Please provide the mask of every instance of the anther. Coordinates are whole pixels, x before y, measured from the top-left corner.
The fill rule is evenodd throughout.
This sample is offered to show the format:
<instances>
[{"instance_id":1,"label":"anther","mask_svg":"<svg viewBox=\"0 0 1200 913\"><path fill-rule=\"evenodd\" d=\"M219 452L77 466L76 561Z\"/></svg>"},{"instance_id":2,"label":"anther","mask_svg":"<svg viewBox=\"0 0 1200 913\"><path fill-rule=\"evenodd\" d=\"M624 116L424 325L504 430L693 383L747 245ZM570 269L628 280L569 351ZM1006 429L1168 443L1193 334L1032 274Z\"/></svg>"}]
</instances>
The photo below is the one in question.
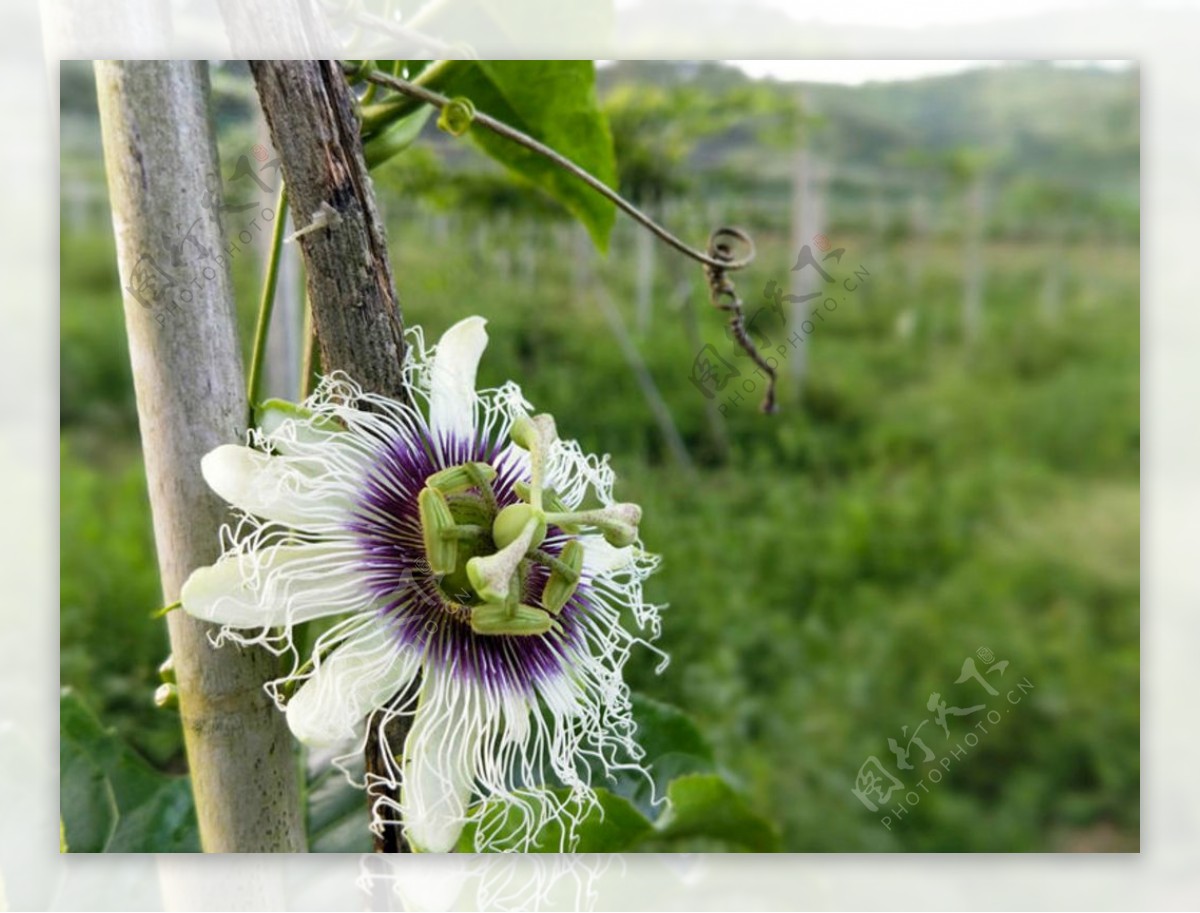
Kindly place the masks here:
<instances>
[{"instance_id":1,"label":"anther","mask_svg":"<svg viewBox=\"0 0 1200 913\"><path fill-rule=\"evenodd\" d=\"M444 534L457 527L445 495L436 488L426 487L421 492L418 498L419 513L427 561L432 572L436 574L450 574L456 569L458 555L458 539Z\"/></svg>"},{"instance_id":2,"label":"anther","mask_svg":"<svg viewBox=\"0 0 1200 913\"><path fill-rule=\"evenodd\" d=\"M607 507L593 510L561 513L548 511L545 516L548 523L565 528L564 524L585 525L597 527L607 542L615 547L625 547L636 541L642 512L638 505L631 503L619 503Z\"/></svg>"},{"instance_id":3,"label":"anther","mask_svg":"<svg viewBox=\"0 0 1200 913\"><path fill-rule=\"evenodd\" d=\"M584 556L584 548L578 540L570 540L564 547L558 559L553 566L542 596L542 607L548 612L557 615L573 595L579 585Z\"/></svg>"},{"instance_id":4,"label":"anther","mask_svg":"<svg viewBox=\"0 0 1200 913\"><path fill-rule=\"evenodd\" d=\"M430 475L426 480L426 485L448 494L461 491L488 483L495 479L497 472L490 464L478 462L473 462L446 468Z\"/></svg>"},{"instance_id":5,"label":"anther","mask_svg":"<svg viewBox=\"0 0 1200 913\"><path fill-rule=\"evenodd\" d=\"M520 603L510 606L495 601L472 607L470 619L471 628L475 633L485 635L538 635L545 634L559 626L546 611Z\"/></svg>"}]
</instances>

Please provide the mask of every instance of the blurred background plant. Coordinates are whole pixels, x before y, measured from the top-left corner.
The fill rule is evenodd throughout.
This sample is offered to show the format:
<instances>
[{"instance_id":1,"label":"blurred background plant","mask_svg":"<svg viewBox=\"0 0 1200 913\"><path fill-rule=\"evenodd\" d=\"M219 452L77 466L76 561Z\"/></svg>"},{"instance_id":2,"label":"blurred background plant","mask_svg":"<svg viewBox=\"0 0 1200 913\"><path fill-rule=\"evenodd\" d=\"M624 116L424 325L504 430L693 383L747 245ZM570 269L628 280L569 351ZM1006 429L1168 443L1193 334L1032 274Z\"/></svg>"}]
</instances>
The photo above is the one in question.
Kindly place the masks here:
<instances>
[{"instance_id":1,"label":"blurred background plant","mask_svg":"<svg viewBox=\"0 0 1200 913\"><path fill-rule=\"evenodd\" d=\"M1137 71L1020 63L930 79L851 86L754 80L730 65L670 62L602 66L597 83L611 126L621 189L696 246L719 224L739 224L756 238L759 259L736 279L752 315L769 280L787 287L799 242L844 249L839 276L862 267L868 277L782 361L781 413L768 419L755 410L761 390L730 403L734 383L708 400L691 380L696 356L707 343L737 366L720 317L709 310L701 271L619 217L605 258L554 202L515 180L472 147L426 126L422 141L375 172L407 325L421 324L431 338L468 312L488 317L492 341L480 381L520 380L528 398L589 449L612 453L622 479L618 496L645 506L644 540L665 558L649 595L670 605L661 642L673 665L659 677L648 654L631 662L634 689L683 708L702 723L720 763L781 826L784 849L981 851L1137 849L1139 812L1139 155ZM61 680L160 771L182 769L178 719L152 702L167 639L151 615L160 603L89 65L62 66L61 253ZM1009 662L1004 684L1026 676L1037 687L890 831L850 793L860 766L923 719L930 692L952 693L963 659L983 646ZM262 136L251 81L242 64L214 68L215 109L226 179ZM262 262L252 249L232 258L244 339L249 344ZM756 327L779 343L799 328L767 311Z\"/></svg>"}]
</instances>

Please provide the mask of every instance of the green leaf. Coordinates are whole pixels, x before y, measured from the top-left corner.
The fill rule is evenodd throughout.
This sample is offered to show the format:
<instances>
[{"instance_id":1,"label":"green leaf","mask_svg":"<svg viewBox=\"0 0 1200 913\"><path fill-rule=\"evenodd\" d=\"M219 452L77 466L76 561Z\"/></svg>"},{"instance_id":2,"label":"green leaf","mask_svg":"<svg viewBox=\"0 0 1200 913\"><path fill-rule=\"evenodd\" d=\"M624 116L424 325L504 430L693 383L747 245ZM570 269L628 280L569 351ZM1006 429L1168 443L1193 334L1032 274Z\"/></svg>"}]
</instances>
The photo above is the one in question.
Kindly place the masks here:
<instances>
[{"instance_id":1,"label":"green leaf","mask_svg":"<svg viewBox=\"0 0 1200 913\"><path fill-rule=\"evenodd\" d=\"M417 139L433 110L427 104L411 114L402 118L365 142L364 147L365 160L369 170L373 170L382 165L407 148Z\"/></svg>"},{"instance_id":2,"label":"green leaf","mask_svg":"<svg viewBox=\"0 0 1200 913\"><path fill-rule=\"evenodd\" d=\"M760 852L778 851L780 837L773 825L750 807L745 798L733 786L716 774L688 774L673 780L667 790L668 808L653 825L632 802L605 789L596 789L598 806L590 810L575 826L576 844L570 848L563 843L564 829L560 819L553 819L538 831L528 851L538 853L557 853L566 850L578 853L620 852L633 850L650 841L654 849L665 848L678 841L704 839L725 845ZM492 800L484 804L481 825L471 824L464 829L457 846L458 852L473 852L476 832L479 826L498 836L497 849L515 847L515 837L527 830L526 817L510 806ZM550 791L559 800L565 799L570 791L561 788Z\"/></svg>"},{"instance_id":3,"label":"green leaf","mask_svg":"<svg viewBox=\"0 0 1200 913\"><path fill-rule=\"evenodd\" d=\"M578 853L603 853L627 851L653 832L653 826L630 802L603 789L596 790L598 802L573 829L578 842L569 847L563 843L564 829L560 820L555 818L539 829L528 853L556 853L567 851ZM526 829L524 816L513 807L493 801L485 802L481 824L470 823L460 836L457 848L459 852L473 852L476 831L480 825L488 832L514 836ZM569 789L556 789L551 792L559 802L569 796ZM506 848L506 841L502 836L497 842L498 848ZM530 799L536 808L539 799Z\"/></svg>"},{"instance_id":4,"label":"green leaf","mask_svg":"<svg viewBox=\"0 0 1200 913\"><path fill-rule=\"evenodd\" d=\"M197 852L200 846L190 785L187 778L162 774L102 724L70 689L64 689L60 699L60 810L63 842L74 852Z\"/></svg>"},{"instance_id":5,"label":"green leaf","mask_svg":"<svg viewBox=\"0 0 1200 913\"><path fill-rule=\"evenodd\" d=\"M477 61L455 73L444 90L448 96L467 96L478 109L537 139L563 155L612 188L617 183L611 134L605 117L596 102L594 65L590 60L560 61ZM545 190L585 225L598 249L606 250L615 215L615 205L559 166L507 139L474 124L468 134L484 152L516 174Z\"/></svg>"},{"instance_id":6,"label":"green leaf","mask_svg":"<svg viewBox=\"0 0 1200 913\"><path fill-rule=\"evenodd\" d=\"M641 763L649 772L650 780L635 771L624 769L614 771L606 777L595 768L593 782L604 782L612 792L629 800L651 821L664 809L661 800L656 806L652 799L666 797L668 784L677 777L692 773L716 773L716 766L712 748L691 718L677 708L635 693L632 697L632 714L637 727L635 737L645 753Z\"/></svg>"},{"instance_id":7,"label":"green leaf","mask_svg":"<svg viewBox=\"0 0 1200 913\"><path fill-rule=\"evenodd\" d=\"M634 771L618 770L606 777L600 767L593 769L593 782L607 785L596 790L599 803L574 827L578 840L573 852L619 852L642 848L668 848L681 841L703 840L756 851L774 851L780 841L773 824L753 810L742 793L719 774L712 749L692 720L681 710L640 695L634 695L632 701L638 741L645 751L641 764L648 769L654 785ZM528 827L522 814L500 803L484 802L482 827L501 836L497 843L500 849ZM564 826L556 819L538 831L531 852L561 852ZM476 827L470 824L458 841L459 852L473 852ZM550 791L560 801L570 795L567 789L557 788ZM667 800L654 806L652 796Z\"/></svg>"},{"instance_id":8,"label":"green leaf","mask_svg":"<svg viewBox=\"0 0 1200 913\"><path fill-rule=\"evenodd\" d=\"M633 717L637 725L636 738L645 753L641 763L648 769L653 785L653 795L668 801L653 805L650 785L645 777L630 771L616 771L607 784L611 790L634 804L644 816L655 822L655 831L643 837L660 846L684 839L709 838L728 845L763 850L775 848L778 839L770 822L753 811L742 794L720 775L712 747L694 721L683 710L636 693L632 698Z\"/></svg>"},{"instance_id":9,"label":"green leaf","mask_svg":"<svg viewBox=\"0 0 1200 913\"><path fill-rule=\"evenodd\" d=\"M710 838L758 852L771 852L779 850L779 836L773 824L751 809L745 798L721 777L711 774L689 774L674 780L668 790L669 807L655 826L658 838L666 840L689 838Z\"/></svg>"}]
</instances>

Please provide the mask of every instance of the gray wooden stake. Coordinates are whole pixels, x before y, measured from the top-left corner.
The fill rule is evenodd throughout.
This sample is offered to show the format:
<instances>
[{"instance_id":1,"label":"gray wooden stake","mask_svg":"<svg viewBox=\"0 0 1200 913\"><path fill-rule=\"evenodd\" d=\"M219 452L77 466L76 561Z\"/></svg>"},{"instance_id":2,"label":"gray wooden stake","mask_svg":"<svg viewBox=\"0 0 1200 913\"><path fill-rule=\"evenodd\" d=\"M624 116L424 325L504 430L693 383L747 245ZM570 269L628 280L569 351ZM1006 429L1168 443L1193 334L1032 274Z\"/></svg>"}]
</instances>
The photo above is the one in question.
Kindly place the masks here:
<instances>
[{"instance_id":1,"label":"gray wooden stake","mask_svg":"<svg viewBox=\"0 0 1200 913\"><path fill-rule=\"evenodd\" d=\"M205 485L200 473L200 458L215 446L241 440L246 412L243 369L236 336L229 258L238 255L225 241L214 198L206 194L219 168L208 109L209 77L204 63L161 61L97 62L97 93L139 421L164 600L173 604L189 572L218 558L220 525L229 517L227 506ZM277 659L261 649L212 648L207 637L215 628L178 610L168 615L185 740L203 847L207 852L303 852L305 845L292 741L283 716L264 693L263 683L279 674Z\"/></svg>"},{"instance_id":2,"label":"gray wooden stake","mask_svg":"<svg viewBox=\"0 0 1200 913\"><path fill-rule=\"evenodd\" d=\"M251 67L274 145L279 154L306 270L307 289L324 371L344 371L367 390L400 399L407 397L402 370L405 353L402 322L387 249L387 240L364 159L349 87L336 61L251 61ZM381 713L368 720L364 758L368 775L379 774L368 786L368 802L397 799L383 783L387 755L401 756L408 724L407 719L394 719L385 727ZM375 840L376 851L402 852L408 849L398 827L387 827Z\"/></svg>"}]
</instances>

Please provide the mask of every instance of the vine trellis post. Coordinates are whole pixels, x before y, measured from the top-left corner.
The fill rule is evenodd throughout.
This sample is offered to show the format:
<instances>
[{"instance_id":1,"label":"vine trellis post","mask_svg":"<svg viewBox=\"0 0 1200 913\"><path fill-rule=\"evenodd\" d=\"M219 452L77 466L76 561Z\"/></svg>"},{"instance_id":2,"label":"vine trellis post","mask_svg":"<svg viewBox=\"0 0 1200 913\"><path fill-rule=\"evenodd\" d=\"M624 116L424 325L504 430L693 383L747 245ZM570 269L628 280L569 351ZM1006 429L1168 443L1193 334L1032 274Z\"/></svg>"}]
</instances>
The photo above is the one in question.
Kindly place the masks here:
<instances>
[{"instance_id":1,"label":"vine trellis post","mask_svg":"<svg viewBox=\"0 0 1200 913\"><path fill-rule=\"evenodd\" d=\"M328 61L251 61L251 68L274 146L279 155L306 271L308 296L324 372L342 370L367 390L398 399L406 398L402 369L405 352L402 319L387 250L386 236L368 172L349 88L339 63ZM384 769L383 742L387 741L398 755L405 735L402 721L393 722L385 732L378 715L369 721L366 757L369 802L378 800L383 788L370 774ZM405 851L398 828L392 827L376 838L377 851Z\"/></svg>"},{"instance_id":2,"label":"vine trellis post","mask_svg":"<svg viewBox=\"0 0 1200 913\"><path fill-rule=\"evenodd\" d=\"M232 285L218 210L204 195L219 167L210 117L207 68L204 63L164 61L101 61L95 67L101 127L141 437L164 601L173 603L191 570L214 562L220 552L218 530L228 516L226 505L206 486L200 471L201 457L213 447L242 439L246 412L242 364L236 334ZM167 615L180 699L180 709L203 849L210 852L303 852L305 844L294 751L285 720L264 692L263 683L279 674L277 659L261 649L214 649L208 638L215 628L178 610ZM163 282L179 280L188 269L188 301ZM151 295L142 284L148 270L158 277L158 294Z\"/></svg>"}]
</instances>

